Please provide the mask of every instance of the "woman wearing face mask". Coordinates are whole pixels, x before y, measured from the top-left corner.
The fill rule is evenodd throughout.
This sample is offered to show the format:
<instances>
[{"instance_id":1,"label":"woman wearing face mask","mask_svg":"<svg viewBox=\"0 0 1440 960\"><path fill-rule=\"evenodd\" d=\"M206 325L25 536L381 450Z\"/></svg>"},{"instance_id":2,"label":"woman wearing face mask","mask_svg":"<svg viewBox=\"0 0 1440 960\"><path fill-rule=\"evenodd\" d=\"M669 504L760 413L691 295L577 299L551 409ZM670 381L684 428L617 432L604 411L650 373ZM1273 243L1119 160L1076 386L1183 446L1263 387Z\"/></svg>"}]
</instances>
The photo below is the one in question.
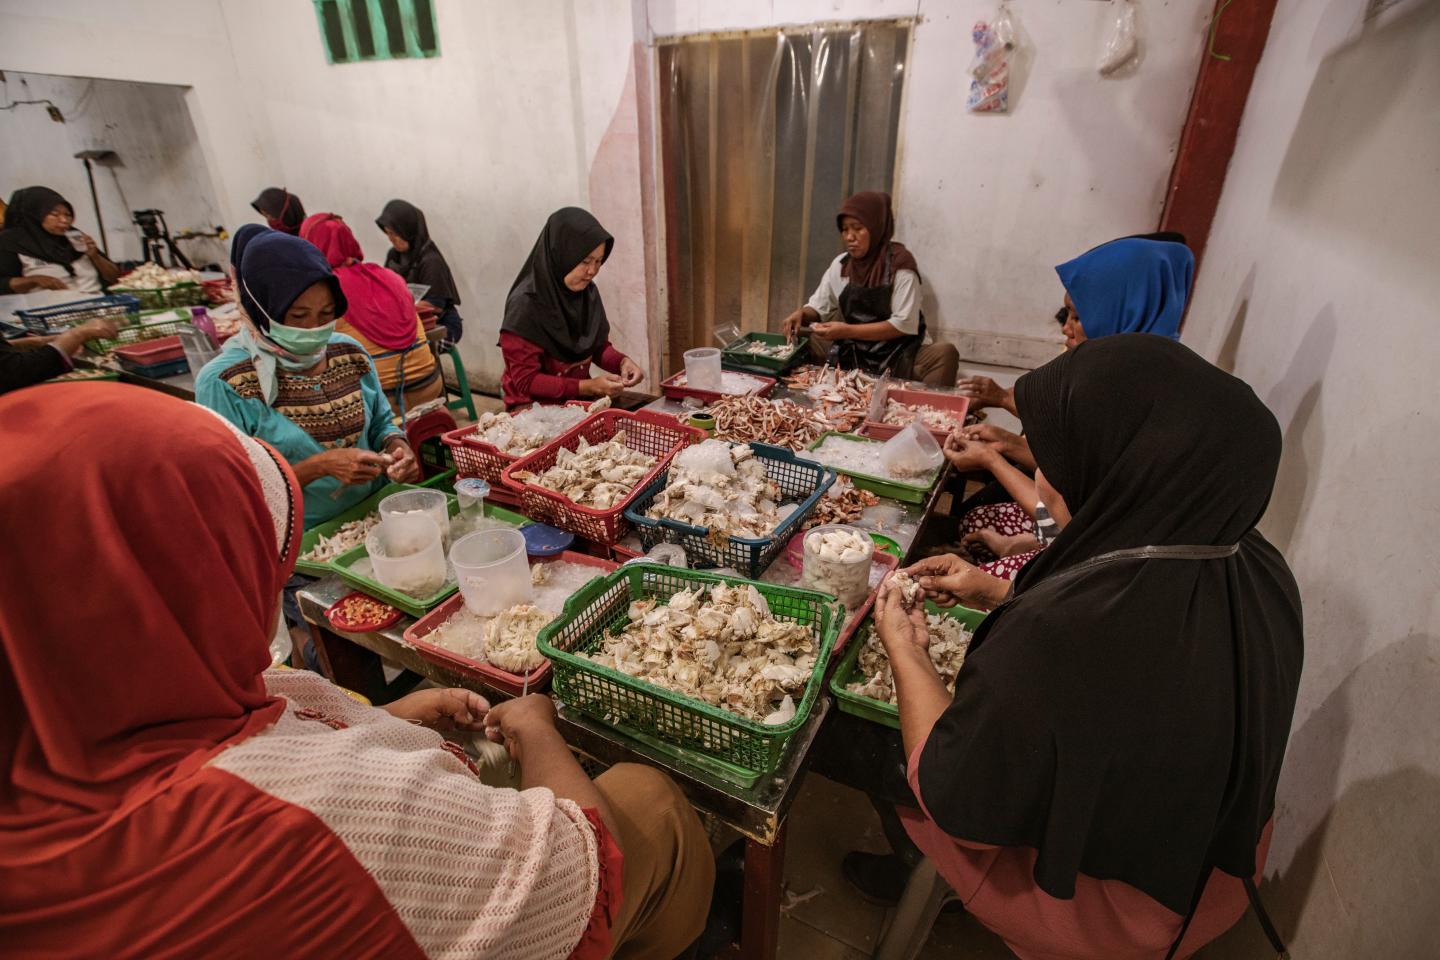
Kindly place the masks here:
<instances>
[{"instance_id":1,"label":"woman wearing face mask","mask_svg":"<svg viewBox=\"0 0 1440 960\"><path fill-rule=\"evenodd\" d=\"M40 186L16 190L7 205L0 237L0 292L20 294L40 290L63 290L99 295L120 276L120 269L99 251L92 237L77 230L72 234L76 243L66 234L73 230L74 212L72 205L56 191Z\"/></svg>"},{"instance_id":2,"label":"woman wearing face mask","mask_svg":"<svg viewBox=\"0 0 1440 960\"><path fill-rule=\"evenodd\" d=\"M858 368L872 374L887 373L902 379L914 379L933 386L954 386L959 354L952 344L926 344L926 327L920 304L920 277L915 258L903 244L893 240L894 220L889 193L869 191L855 194L844 202L835 219L847 251L834 259L808 303L782 321L782 331L793 338L804 323L812 326L810 348L814 359L837 363L844 368Z\"/></svg>"},{"instance_id":3,"label":"woman wearing face mask","mask_svg":"<svg viewBox=\"0 0 1440 960\"><path fill-rule=\"evenodd\" d=\"M337 515L367 497L387 481L410 482L419 479L418 463L402 432L392 424L390 408L370 357L354 339L334 332L336 318L346 313L346 297L324 256L313 244L272 230L257 234L245 232L248 243L232 254L245 318L241 330L196 377L196 399L247 433L274 446L292 466L304 490L304 524L306 529Z\"/></svg>"},{"instance_id":4,"label":"woman wearing face mask","mask_svg":"<svg viewBox=\"0 0 1440 960\"><path fill-rule=\"evenodd\" d=\"M306 218L306 213L300 198L282 187L270 187L263 190L252 203L252 208L266 219L266 223L271 229L297 236L301 225Z\"/></svg>"},{"instance_id":5,"label":"woman wearing face mask","mask_svg":"<svg viewBox=\"0 0 1440 960\"><path fill-rule=\"evenodd\" d=\"M501 389L507 409L535 402L560 403L570 399L613 396L643 380L643 369L609 343L610 326L594 279L613 248L614 239L588 211L570 206L551 214L508 296L499 341L505 363ZM605 372L591 378L592 363Z\"/></svg>"}]
</instances>

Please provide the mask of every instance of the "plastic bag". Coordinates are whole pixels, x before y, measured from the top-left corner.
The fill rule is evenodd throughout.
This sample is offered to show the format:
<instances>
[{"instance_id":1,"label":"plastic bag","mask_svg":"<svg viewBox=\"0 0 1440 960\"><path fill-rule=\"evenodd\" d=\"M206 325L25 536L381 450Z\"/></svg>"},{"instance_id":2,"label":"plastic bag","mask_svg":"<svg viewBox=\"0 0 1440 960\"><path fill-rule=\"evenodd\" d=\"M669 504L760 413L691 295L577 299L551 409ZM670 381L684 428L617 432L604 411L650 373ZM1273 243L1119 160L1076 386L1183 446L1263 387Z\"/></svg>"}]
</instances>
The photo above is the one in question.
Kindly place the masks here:
<instances>
[{"instance_id":1,"label":"plastic bag","mask_svg":"<svg viewBox=\"0 0 1440 960\"><path fill-rule=\"evenodd\" d=\"M1135 8L1131 0L1111 0L1112 21L1110 31L1097 68L1101 76L1111 76L1138 61L1140 45L1137 33Z\"/></svg>"},{"instance_id":2,"label":"plastic bag","mask_svg":"<svg viewBox=\"0 0 1440 960\"><path fill-rule=\"evenodd\" d=\"M1008 7L1002 3L996 15L988 22L979 20L972 29L972 39L975 45L975 55L970 67L971 81L966 107L969 112L1007 112L1010 68L1015 46L1013 24Z\"/></svg>"}]
</instances>

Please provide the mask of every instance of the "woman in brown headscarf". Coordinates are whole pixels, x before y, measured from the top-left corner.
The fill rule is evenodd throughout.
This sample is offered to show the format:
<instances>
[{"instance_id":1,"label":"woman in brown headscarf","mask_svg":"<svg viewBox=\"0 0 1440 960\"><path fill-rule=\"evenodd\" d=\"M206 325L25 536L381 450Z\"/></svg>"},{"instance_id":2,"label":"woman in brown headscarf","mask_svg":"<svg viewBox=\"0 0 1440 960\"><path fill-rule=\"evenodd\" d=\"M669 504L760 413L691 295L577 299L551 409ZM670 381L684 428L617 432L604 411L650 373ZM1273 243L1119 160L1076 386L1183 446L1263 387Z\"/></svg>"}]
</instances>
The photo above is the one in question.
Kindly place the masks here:
<instances>
[{"instance_id":1,"label":"woman in brown headscarf","mask_svg":"<svg viewBox=\"0 0 1440 960\"><path fill-rule=\"evenodd\" d=\"M812 356L849 368L859 368L874 374L885 372L901 378L918 380L933 386L955 386L959 352L950 344L926 344L926 326L920 306L920 276L914 256L900 243L893 240L894 220L889 193L865 191L847 198L836 217L846 252L834 259L808 303L783 320L783 331L792 338L804 324L810 327Z\"/></svg>"}]
</instances>

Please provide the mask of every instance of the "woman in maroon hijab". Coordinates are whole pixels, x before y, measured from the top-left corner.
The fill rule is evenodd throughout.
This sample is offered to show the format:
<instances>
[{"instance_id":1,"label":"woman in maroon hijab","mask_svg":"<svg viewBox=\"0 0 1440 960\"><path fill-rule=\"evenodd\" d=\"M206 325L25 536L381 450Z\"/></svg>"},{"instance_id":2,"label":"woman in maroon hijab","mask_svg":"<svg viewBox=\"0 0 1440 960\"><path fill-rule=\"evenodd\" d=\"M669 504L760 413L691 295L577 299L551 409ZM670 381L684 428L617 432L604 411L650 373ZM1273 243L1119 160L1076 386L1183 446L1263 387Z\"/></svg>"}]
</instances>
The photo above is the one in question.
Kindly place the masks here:
<instances>
[{"instance_id":1,"label":"woman in maroon hijab","mask_svg":"<svg viewBox=\"0 0 1440 960\"><path fill-rule=\"evenodd\" d=\"M887 373L900 378L918 380L932 386L954 387L958 366L958 353L952 344L927 344L926 327L920 304L920 276L914 256L900 243L893 240L894 220L889 193L866 191L847 198L836 217L846 252L834 259L808 303L783 320L783 331L792 338L803 324L811 328L811 351L814 358L874 374Z\"/></svg>"}]
</instances>

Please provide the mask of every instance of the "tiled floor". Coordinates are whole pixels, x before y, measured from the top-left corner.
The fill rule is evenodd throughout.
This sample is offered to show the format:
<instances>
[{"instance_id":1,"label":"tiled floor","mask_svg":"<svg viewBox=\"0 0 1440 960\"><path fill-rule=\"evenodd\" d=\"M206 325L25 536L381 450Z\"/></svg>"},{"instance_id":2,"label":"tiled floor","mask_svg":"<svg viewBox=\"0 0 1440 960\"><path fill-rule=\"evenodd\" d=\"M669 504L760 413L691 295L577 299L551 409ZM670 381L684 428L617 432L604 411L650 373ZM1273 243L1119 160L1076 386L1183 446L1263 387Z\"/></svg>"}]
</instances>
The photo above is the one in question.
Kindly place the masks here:
<instances>
[{"instance_id":1,"label":"tiled floor","mask_svg":"<svg viewBox=\"0 0 1440 960\"><path fill-rule=\"evenodd\" d=\"M842 856L852 848L883 852L887 849L877 817L864 794L813 774L808 776L789 818L785 881L790 908L782 908L779 960L859 960L872 954L886 920L886 910L862 899L843 877L840 867ZM999 960L1012 957L1001 941L964 913L946 913L941 916L920 956L922 960L962 958L977 960Z\"/></svg>"}]
</instances>

